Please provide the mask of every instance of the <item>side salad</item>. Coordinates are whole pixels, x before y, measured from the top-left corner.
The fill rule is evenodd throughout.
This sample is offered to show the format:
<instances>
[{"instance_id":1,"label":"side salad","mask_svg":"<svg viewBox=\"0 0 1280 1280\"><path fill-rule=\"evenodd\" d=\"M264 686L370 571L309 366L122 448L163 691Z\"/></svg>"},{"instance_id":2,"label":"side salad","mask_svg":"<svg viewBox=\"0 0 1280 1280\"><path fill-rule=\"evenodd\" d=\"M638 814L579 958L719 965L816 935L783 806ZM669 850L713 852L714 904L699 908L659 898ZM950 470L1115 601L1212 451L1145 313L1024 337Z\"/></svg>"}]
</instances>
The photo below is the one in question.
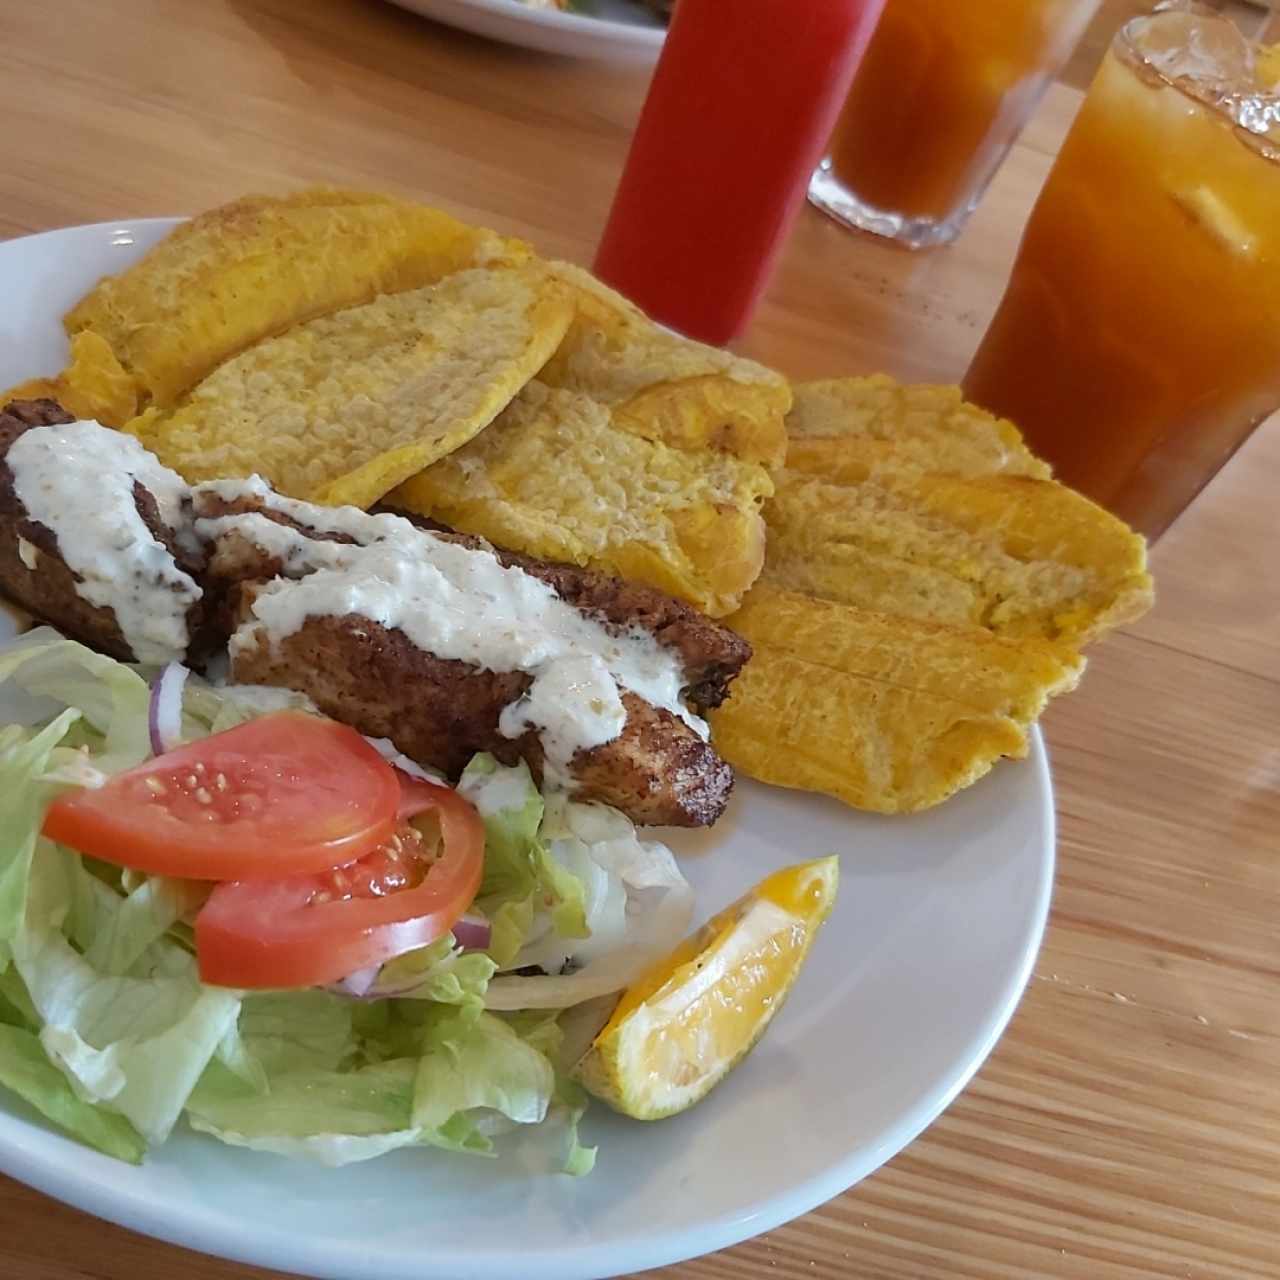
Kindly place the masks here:
<instances>
[{"instance_id":1,"label":"side salad","mask_svg":"<svg viewBox=\"0 0 1280 1280\"><path fill-rule=\"evenodd\" d=\"M209 684L196 676L124 665L40 627L0 655L0 685L31 722L0 728L0 1083L71 1135L109 1155L137 1163L182 1121L226 1143L339 1165L414 1145L489 1156L512 1149L572 1175L590 1171L596 1154L577 1140L586 1097L566 1071L608 1016L618 993L687 933L693 896L669 849L640 838L620 812L537 790L527 769L477 755L453 790L380 743L310 715L306 699L280 691ZM318 741L329 730L356 742Z\"/></svg>"}]
</instances>

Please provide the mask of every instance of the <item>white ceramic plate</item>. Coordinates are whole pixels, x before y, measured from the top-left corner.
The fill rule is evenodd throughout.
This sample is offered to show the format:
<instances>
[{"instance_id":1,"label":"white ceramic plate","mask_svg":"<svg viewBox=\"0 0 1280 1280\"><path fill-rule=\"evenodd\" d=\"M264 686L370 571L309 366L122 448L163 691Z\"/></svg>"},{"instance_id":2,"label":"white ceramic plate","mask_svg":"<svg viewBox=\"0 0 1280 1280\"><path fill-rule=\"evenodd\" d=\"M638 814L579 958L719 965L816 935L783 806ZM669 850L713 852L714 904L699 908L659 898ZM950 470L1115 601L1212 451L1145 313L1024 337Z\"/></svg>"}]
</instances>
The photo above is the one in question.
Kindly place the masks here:
<instances>
[{"instance_id":1,"label":"white ceramic plate","mask_svg":"<svg viewBox=\"0 0 1280 1280\"><path fill-rule=\"evenodd\" d=\"M990 1051L1015 1008L1039 944L1051 891L1054 833L1052 796L1044 748L1037 735L1031 760L1001 765L989 778L931 813L896 820L856 814L833 802L743 782L726 817L713 832L675 835L706 916L776 867L831 851L843 855L840 898L787 1005L760 1046L706 1102L685 1116L652 1125L633 1124L596 1107L585 1124L585 1139L601 1146L596 1173L585 1179L528 1175L508 1164L424 1151L404 1152L333 1172L227 1147L183 1131L138 1170L115 1163L55 1134L21 1106L0 1094L0 1170L91 1213L199 1250L334 1280L581 1280L655 1267L726 1246L802 1214L861 1179L906 1145L948 1105ZM0 245L0 387L61 366L65 348L57 317L102 274L122 269L174 224L170 220L74 227Z\"/></svg>"},{"instance_id":2,"label":"white ceramic plate","mask_svg":"<svg viewBox=\"0 0 1280 1280\"><path fill-rule=\"evenodd\" d=\"M516 0L391 0L402 7L451 26L511 44L569 56L603 58L656 59L665 35L665 24L639 0L595 0L592 13L532 8Z\"/></svg>"}]
</instances>

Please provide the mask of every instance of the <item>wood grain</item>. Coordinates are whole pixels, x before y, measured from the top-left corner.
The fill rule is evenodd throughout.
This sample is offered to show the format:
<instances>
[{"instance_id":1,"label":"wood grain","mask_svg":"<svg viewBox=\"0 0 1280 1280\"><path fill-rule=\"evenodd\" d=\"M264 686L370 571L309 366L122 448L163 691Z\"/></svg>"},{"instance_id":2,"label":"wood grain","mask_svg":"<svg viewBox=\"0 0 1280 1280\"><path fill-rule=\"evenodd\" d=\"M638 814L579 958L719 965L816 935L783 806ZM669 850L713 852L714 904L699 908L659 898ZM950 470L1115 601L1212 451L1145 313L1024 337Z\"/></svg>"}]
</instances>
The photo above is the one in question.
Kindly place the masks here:
<instances>
[{"instance_id":1,"label":"wood grain","mask_svg":"<svg viewBox=\"0 0 1280 1280\"><path fill-rule=\"evenodd\" d=\"M994 1056L948 1114L886 1168L808 1217L727 1252L655 1273L671 1280L997 1280L1263 1279L1280 1275L1280 952L1275 923L1280 917L1280 540L1273 511L1280 488L1280 428L1265 426L1155 551L1161 603L1141 625L1096 649L1082 691L1056 705L1046 724L1060 799L1060 871L1050 933L1023 1005ZM0 0L0 237L100 219L195 210L247 191L329 181L402 191L534 240L546 251L589 262L645 86L647 72L524 54L451 32L372 0L71 0L39 5ZM1019 145L964 239L947 253L914 257L848 234L807 210L744 350L798 377L883 368L907 378L957 379L997 300L1024 219L1079 99L1059 87ZM0 1179L0 1278L42 1280L265 1280L266 1272L187 1254L98 1222Z\"/></svg>"}]
</instances>

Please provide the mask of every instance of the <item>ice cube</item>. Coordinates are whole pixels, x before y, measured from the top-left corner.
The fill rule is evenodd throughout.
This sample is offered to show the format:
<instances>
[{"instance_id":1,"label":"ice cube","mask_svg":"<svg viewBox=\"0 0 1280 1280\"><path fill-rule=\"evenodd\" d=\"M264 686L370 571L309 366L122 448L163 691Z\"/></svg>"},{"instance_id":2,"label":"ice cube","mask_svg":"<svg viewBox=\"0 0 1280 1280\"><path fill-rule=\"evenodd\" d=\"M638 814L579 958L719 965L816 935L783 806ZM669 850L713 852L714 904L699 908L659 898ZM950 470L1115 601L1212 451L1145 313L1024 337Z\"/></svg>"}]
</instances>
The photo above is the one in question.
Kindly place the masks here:
<instances>
[{"instance_id":1,"label":"ice cube","mask_svg":"<svg viewBox=\"0 0 1280 1280\"><path fill-rule=\"evenodd\" d=\"M1237 126L1280 145L1280 87L1273 84L1272 72L1279 63L1274 50L1260 50L1228 19L1205 9L1194 0L1166 0L1151 17L1139 20L1129 27L1133 48L1152 69L1187 92L1225 113Z\"/></svg>"},{"instance_id":2,"label":"ice cube","mask_svg":"<svg viewBox=\"0 0 1280 1280\"><path fill-rule=\"evenodd\" d=\"M1254 88L1255 49L1240 30L1228 19L1203 9L1188 0L1175 0L1135 26L1135 42L1140 53L1153 68L1169 79L1194 81L1203 87L1219 91L1245 91Z\"/></svg>"}]
</instances>

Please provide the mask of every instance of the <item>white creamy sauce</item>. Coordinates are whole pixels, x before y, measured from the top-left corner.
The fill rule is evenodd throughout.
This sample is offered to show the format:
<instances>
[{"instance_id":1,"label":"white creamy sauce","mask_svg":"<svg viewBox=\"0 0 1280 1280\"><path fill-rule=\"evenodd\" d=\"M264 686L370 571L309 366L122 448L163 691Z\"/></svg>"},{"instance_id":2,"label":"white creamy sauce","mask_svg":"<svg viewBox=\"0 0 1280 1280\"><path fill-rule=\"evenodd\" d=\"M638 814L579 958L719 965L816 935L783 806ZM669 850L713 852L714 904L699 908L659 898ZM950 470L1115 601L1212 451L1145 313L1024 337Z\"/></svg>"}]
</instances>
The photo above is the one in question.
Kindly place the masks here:
<instances>
[{"instance_id":1,"label":"white creamy sauce","mask_svg":"<svg viewBox=\"0 0 1280 1280\"><path fill-rule=\"evenodd\" d=\"M188 488L180 476L162 465L135 438L92 421L36 427L17 437L5 457L13 475L15 494L33 520L53 531L62 560L81 578L75 590L87 603L112 610L123 636L139 662L160 664L184 658L189 641L186 611L203 596L200 586L178 566L167 548L154 537L137 510L133 492L135 480L154 495L162 521L188 539L192 536L182 506Z\"/></svg>"},{"instance_id":2,"label":"white creamy sauce","mask_svg":"<svg viewBox=\"0 0 1280 1280\"><path fill-rule=\"evenodd\" d=\"M567 789L573 781L563 770L580 744L596 745L613 740L622 732L627 716L615 679L600 656L590 653L553 660L539 669L524 697L503 708L498 729L506 738L518 738L530 728L538 729L546 760L545 772L549 782Z\"/></svg>"},{"instance_id":3,"label":"white creamy sauce","mask_svg":"<svg viewBox=\"0 0 1280 1280\"><path fill-rule=\"evenodd\" d=\"M566 783L572 754L616 739L626 720L619 693L625 689L683 719L705 738L706 725L683 706L680 695L686 678L681 660L640 627L618 635L562 600L547 584L517 568L503 566L491 552L446 541L396 515L370 515L354 507L320 508L281 497L256 477L249 481L216 481L194 488L230 500L249 495L313 530L346 534L354 544L319 541L258 514L197 519L196 532L209 540L234 528L298 578L267 583L252 602L252 618L231 638L232 653L294 634L311 618L355 614L402 633L424 652L498 672L525 672L534 678L526 695L503 710L499 731L514 739L531 727L538 729L552 781Z\"/></svg>"}]
</instances>

